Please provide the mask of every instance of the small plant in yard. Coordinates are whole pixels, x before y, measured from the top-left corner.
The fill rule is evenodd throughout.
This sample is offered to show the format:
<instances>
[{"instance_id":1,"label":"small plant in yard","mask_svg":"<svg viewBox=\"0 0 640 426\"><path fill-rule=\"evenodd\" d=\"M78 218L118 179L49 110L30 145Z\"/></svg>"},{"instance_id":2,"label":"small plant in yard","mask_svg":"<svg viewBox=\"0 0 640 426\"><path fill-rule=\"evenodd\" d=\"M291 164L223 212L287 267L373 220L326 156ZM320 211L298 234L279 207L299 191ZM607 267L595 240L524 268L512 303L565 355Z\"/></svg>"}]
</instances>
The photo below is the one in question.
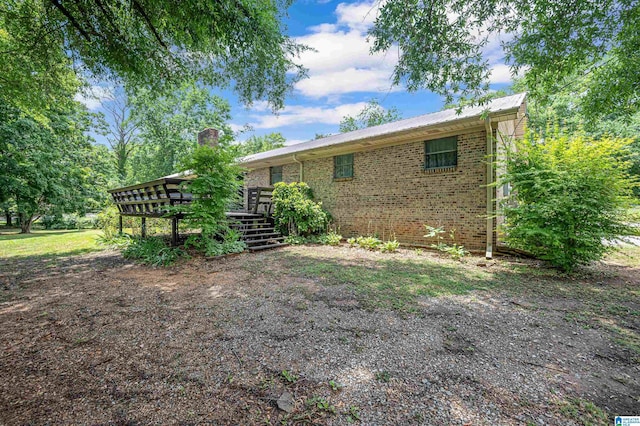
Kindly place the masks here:
<instances>
[{"instance_id":1,"label":"small plant in yard","mask_svg":"<svg viewBox=\"0 0 640 426\"><path fill-rule=\"evenodd\" d=\"M339 234L334 231L331 231L326 234L319 236L319 241L321 244L333 246L338 246L340 243L342 239L342 235Z\"/></svg>"},{"instance_id":2,"label":"small plant in yard","mask_svg":"<svg viewBox=\"0 0 640 426\"><path fill-rule=\"evenodd\" d=\"M333 391L340 391L344 386L341 384L333 380L329 380L329 385Z\"/></svg>"},{"instance_id":3,"label":"small plant in yard","mask_svg":"<svg viewBox=\"0 0 640 426\"><path fill-rule=\"evenodd\" d=\"M373 251L378 249L382 242L381 240L377 238L372 236L364 237L361 236L356 238L356 244L361 248L362 248Z\"/></svg>"},{"instance_id":4,"label":"small plant in yard","mask_svg":"<svg viewBox=\"0 0 640 426\"><path fill-rule=\"evenodd\" d=\"M302 245L308 243L308 242L307 238L301 236L295 235L289 235L285 237L285 241L287 244L294 245Z\"/></svg>"},{"instance_id":5,"label":"small plant in yard","mask_svg":"<svg viewBox=\"0 0 640 426\"><path fill-rule=\"evenodd\" d=\"M325 398L319 397L314 397L306 401L306 405L309 407L314 407L321 411L326 412L330 414L336 414L337 410L336 410L335 406L331 405Z\"/></svg>"},{"instance_id":6,"label":"small plant in yard","mask_svg":"<svg viewBox=\"0 0 640 426\"><path fill-rule=\"evenodd\" d=\"M449 237L451 241L451 244L446 243L443 234L446 232L443 227L438 227L436 228L428 225L424 225L428 233L423 237L427 238L436 239L437 243L431 244L430 247L434 248L451 256L452 259L458 260L467 255L468 251L462 245L458 245L455 241L455 229L449 230Z\"/></svg>"},{"instance_id":7,"label":"small plant in yard","mask_svg":"<svg viewBox=\"0 0 640 426\"><path fill-rule=\"evenodd\" d=\"M395 252L399 247L399 242L395 240L389 241L383 241L378 238L374 236L357 236L359 237L351 238L347 239L347 242L352 248L357 246L364 249L368 250L373 251L379 250L384 253L387 252Z\"/></svg>"},{"instance_id":8,"label":"small plant in yard","mask_svg":"<svg viewBox=\"0 0 640 426\"><path fill-rule=\"evenodd\" d=\"M296 245L309 244L318 244L335 246L339 245L342 239L341 235L334 232L335 231L331 231L325 234L304 236L296 235L289 235L285 238L285 242L289 244Z\"/></svg>"},{"instance_id":9,"label":"small plant in yard","mask_svg":"<svg viewBox=\"0 0 640 426\"><path fill-rule=\"evenodd\" d=\"M360 410L358 406L352 405L349 408L348 412L346 413L347 417L347 422L349 423L353 423L360 420Z\"/></svg>"},{"instance_id":10,"label":"small plant in yard","mask_svg":"<svg viewBox=\"0 0 640 426\"><path fill-rule=\"evenodd\" d=\"M283 370L281 374L282 376L287 382L292 383L292 384L297 382L299 376L295 375L287 370Z\"/></svg>"},{"instance_id":11,"label":"small plant in yard","mask_svg":"<svg viewBox=\"0 0 640 426\"><path fill-rule=\"evenodd\" d=\"M376 372L375 376L376 380L381 381L379 382L387 383L390 381L391 377L390 373L386 371L383 370L383 371Z\"/></svg>"},{"instance_id":12,"label":"small plant in yard","mask_svg":"<svg viewBox=\"0 0 640 426\"><path fill-rule=\"evenodd\" d=\"M170 247L160 238L134 238L129 245L122 252L124 258L137 260L144 264L152 266L168 266L174 263L179 259L188 256L183 250L177 247Z\"/></svg>"},{"instance_id":13,"label":"small plant in yard","mask_svg":"<svg viewBox=\"0 0 640 426\"><path fill-rule=\"evenodd\" d=\"M399 242L395 240L391 241L386 241L380 244L380 251L384 253L387 252L396 252L399 247Z\"/></svg>"}]
</instances>

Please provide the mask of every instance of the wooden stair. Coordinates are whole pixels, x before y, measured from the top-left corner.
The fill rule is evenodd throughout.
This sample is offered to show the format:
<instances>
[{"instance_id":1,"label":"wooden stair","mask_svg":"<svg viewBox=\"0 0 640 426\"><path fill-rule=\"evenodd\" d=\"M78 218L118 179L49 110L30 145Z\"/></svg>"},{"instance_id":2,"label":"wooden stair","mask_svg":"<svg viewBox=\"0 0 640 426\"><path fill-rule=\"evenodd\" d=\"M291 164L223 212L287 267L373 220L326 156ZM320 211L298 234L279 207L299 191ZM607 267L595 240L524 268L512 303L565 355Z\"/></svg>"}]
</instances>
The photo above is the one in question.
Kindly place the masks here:
<instances>
[{"instance_id":1,"label":"wooden stair","mask_svg":"<svg viewBox=\"0 0 640 426\"><path fill-rule=\"evenodd\" d=\"M231 212L226 214L230 221L230 227L235 230L241 233L241 238L247 245L248 251L256 251L286 246L285 239L275 228L270 219L261 214L240 212Z\"/></svg>"}]
</instances>

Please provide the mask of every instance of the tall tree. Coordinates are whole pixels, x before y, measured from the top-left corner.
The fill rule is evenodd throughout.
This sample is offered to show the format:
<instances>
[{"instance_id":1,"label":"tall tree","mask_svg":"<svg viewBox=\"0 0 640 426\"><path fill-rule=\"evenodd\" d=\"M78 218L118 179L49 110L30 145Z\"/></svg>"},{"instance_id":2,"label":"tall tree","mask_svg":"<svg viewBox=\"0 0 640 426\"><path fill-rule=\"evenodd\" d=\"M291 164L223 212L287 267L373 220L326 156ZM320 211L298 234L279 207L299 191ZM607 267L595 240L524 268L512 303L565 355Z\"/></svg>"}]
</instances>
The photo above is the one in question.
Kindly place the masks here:
<instances>
[{"instance_id":1,"label":"tall tree","mask_svg":"<svg viewBox=\"0 0 640 426\"><path fill-rule=\"evenodd\" d=\"M384 52L398 48L399 60L394 70L393 80L395 84L405 84L410 91L425 88L445 96L450 103L457 94L478 98L486 94L491 64L483 57L483 48L501 34L507 35L503 44L507 59L514 71L526 69L526 78L534 96L542 96L557 90L564 78L579 70L590 76L584 95L585 113L593 115L612 112L634 113L640 106L640 52L637 48L640 43L640 4L634 0L607 0L599 2L584 0L534 0L527 2L472 0L389 0L383 3L369 35L373 41L372 52Z\"/></svg>"},{"instance_id":2,"label":"tall tree","mask_svg":"<svg viewBox=\"0 0 640 426\"><path fill-rule=\"evenodd\" d=\"M186 0L178 2L171 0L78 0L74 1L48 0L4 0L0 10L0 48L3 62L11 65L9 74L3 65L0 91L10 92L22 99L25 106L29 100L38 101L38 93L30 89L55 79L55 72L66 72L69 61L98 79L120 78L128 87L144 87L158 90L168 86L173 87L186 79L197 80L212 86L232 86L243 103L265 98L275 108L282 107L285 94L295 81L304 76L304 69L292 61L305 49L286 36L282 18L290 2L271 0L224 0L214 1ZM10 49L5 48L6 40L10 42Z\"/></svg>"},{"instance_id":3,"label":"tall tree","mask_svg":"<svg viewBox=\"0 0 640 426\"><path fill-rule=\"evenodd\" d=\"M104 104L104 108L108 114L108 121L105 125L105 135L111 149L120 183L124 184L127 179L129 161L137 142L137 136L138 124L131 114L131 108L128 99L124 93L116 93L109 101Z\"/></svg>"},{"instance_id":4,"label":"tall tree","mask_svg":"<svg viewBox=\"0 0 640 426\"><path fill-rule=\"evenodd\" d=\"M274 132L263 136L252 136L240 144L237 144L232 146L235 150L236 156L241 157L256 153L267 151L278 148L284 147L286 140L282 134L278 132Z\"/></svg>"},{"instance_id":5,"label":"tall tree","mask_svg":"<svg viewBox=\"0 0 640 426\"><path fill-rule=\"evenodd\" d=\"M394 107L390 109L386 110L373 98L356 116L346 116L341 120L339 129L341 133L357 130L391 122L401 119L401 113Z\"/></svg>"},{"instance_id":6,"label":"tall tree","mask_svg":"<svg viewBox=\"0 0 640 426\"><path fill-rule=\"evenodd\" d=\"M87 155L91 147L89 140L85 135L87 120L84 108L76 103L74 109L47 111L47 126L14 106L0 104L0 187L4 201L10 200L15 204L20 222L22 233L29 233L33 222L45 214L59 214L67 212L82 212L87 208L86 200L89 193L95 194L98 192L90 188L95 184L90 179L91 165Z\"/></svg>"},{"instance_id":7,"label":"tall tree","mask_svg":"<svg viewBox=\"0 0 640 426\"><path fill-rule=\"evenodd\" d=\"M132 106L132 117L138 124L139 138L140 142L131 158L132 176L130 180L136 182L149 180L181 171L179 167L180 162L190 154L197 145L197 133L206 128L214 128L220 131L219 143L225 146L230 144L233 139L233 133L228 124L231 118L229 104L221 98L212 94L206 88L192 84L184 84L180 89L163 95L143 88L130 98Z\"/></svg>"}]
</instances>

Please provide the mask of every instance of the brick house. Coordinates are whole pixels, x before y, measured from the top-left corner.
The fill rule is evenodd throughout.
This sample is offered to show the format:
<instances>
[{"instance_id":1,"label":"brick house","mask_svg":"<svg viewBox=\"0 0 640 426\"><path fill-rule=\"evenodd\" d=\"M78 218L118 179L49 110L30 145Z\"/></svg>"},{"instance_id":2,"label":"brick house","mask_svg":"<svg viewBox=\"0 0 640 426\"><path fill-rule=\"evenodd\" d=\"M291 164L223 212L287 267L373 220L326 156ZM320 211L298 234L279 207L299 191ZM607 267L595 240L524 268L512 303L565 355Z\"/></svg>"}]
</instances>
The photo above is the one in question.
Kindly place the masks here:
<instances>
[{"instance_id":1,"label":"brick house","mask_svg":"<svg viewBox=\"0 0 640 426\"><path fill-rule=\"evenodd\" d=\"M385 240L395 238L403 244L428 245L429 241L424 238L425 224L455 228L457 241L471 251L484 252L490 257L497 242L495 208L503 190L487 184L495 182L497 172L489 158L499 156L503 142L522 135L526 109L524 93L493 100L483 107L466 108L458 115L455 110L447 110L289 146L248 156L240 161L248 171L244 187L267 187L279 182L303 181L309 184L315 196L331 214L340 233L345 236L368 235L376 234Z\"/></svg>"}]
</instances>

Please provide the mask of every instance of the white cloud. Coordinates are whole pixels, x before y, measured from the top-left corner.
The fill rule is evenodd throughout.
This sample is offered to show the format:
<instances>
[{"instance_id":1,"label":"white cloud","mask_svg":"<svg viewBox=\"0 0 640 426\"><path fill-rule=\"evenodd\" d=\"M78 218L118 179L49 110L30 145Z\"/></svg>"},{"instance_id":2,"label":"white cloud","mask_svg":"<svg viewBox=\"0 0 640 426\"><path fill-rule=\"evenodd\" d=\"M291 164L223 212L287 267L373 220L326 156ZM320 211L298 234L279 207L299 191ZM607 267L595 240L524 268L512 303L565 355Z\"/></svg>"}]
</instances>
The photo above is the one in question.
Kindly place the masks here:
<instances>
[{"instance_id":1,"label":"white cloud","mask_svg":"<svg viewBox=\"0 0 640 426\"><path fill-rule=\"evenodd\" d=\"M390 80L398 56L391 54L370 54L370 46L366 38L366 31L372 24L378 12L379 4L370 1L353 4L340 3L336 9L336 23L325 23L308 28L310 34L297 38L298 42L310 46L314 50L305 52L300 56L300 61L309 71L309 78L299 82L295 87L302 95L315 98L330 97L347 93L366 92L388 92L391 88Z\"/></svg>"},{"instance_id":2,"label":"white cloud","mask_svg":"<svg viewBox=\"0 0 640 426\"><path fill-rule=\"evenodd\" d=\"M336 12L338 24L347 26L350 28L358 30L364 33L372 25L376 18L379 10L383 3L374 1L370 2L365 1L358 3L340 3L336 8L335 14Z\"/></svg>"},{"instance_id":3,"label":"white cloud","mask_svg":"<svg viewBox=\"0 0 640 426\"><path fill-rule=\"evenodd\" d=\"M356 115L366 106L366 102L358 102L356 103L344 104L329 108L325 107L320 107L297 105L286 106L278 115L254 115L255 122L251 123L251 126L256 129L272 129L295 125L306 124L330 124L332 125L339 124L343 117L347 115Z\"/></svg>"},{"instance_id":4,"label":"white cloud","mask_svg":"<svg viewBox=\"0 0 640 426\"><path fill-rule=\"evenodd\" d=\"M393 87L390 78L390 72L383 69L365 69L349 68L344 70L328 72L312 76L308 79L301 81L296 85L296 89L306 96L313 97L321 97L330 95L360 92L385 92L401 90L401 87Z\"/></svg>"},{"instance_id":5,"label":"white cloud","mask_svg":"<svg viewBox=\"0 0 640 426\"><path fill-rule=\"evenodd\" d=\"M94 85L80 93L77 93L74 98L77 101L82 103L90 110L97 110L102 106L103 102L109 100L113 99L113 88Z\"/></svg>"},{"instance_id":6,"label":"white cloud","mask_svg":"<svg viewBox=\"0 0 640 426\"><path fill-rule=\"evenodd\" d=\"M510 68L508 65L502 64L496 64L491 68L490 83L511 83L512 79Z\"/></svg>"}]
</instances>

